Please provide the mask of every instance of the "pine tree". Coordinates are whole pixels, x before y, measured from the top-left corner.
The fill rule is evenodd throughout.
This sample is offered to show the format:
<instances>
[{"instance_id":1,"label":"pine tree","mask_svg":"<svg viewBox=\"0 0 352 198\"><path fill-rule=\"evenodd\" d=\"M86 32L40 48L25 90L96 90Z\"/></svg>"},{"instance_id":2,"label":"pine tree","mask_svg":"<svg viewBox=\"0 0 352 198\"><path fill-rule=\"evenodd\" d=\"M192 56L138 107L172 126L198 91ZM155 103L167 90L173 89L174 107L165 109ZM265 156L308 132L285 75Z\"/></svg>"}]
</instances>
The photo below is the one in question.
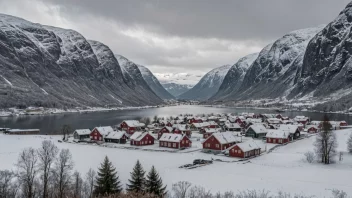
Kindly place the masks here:
<instances>
[{"instance_id":1,"label":"pine tree","mask_svg":"<svg viewBox=\"0 0 352 198\"><path fill-rule=\"evenodd\" d=\"M152 166L152 168L148 174L147 176L146 185L146 192L157 195L157 196L161 197L165 196L166 192L166 186L163 187L162 179L161 179L154 166Z\"/></svg>"},{"instance_id":2,"label":"pine tree","mask_svg":"<svg viewBox=\"0 0 352 198\"><path fill-rule=\"evenodd\" d=\"M144 171L142 166L139 161L138 159L134 168L132 172L129 174L131 174L131 178L129 181L130 184L127 184L127 190L129 191L140 192L144 192L145 184L145 171Z\"/></svg>"},{"instance_id":3,"label":"pine tree","mask_svg":"<svg viewBox=\"0 0 352 198\"><path fill-rule=\"evenodd\" d=\"M101 166L98 170L98 172L96 180L96 184L94 187L94 193L97 195L106 195L120 193L122 190L118 175L117 174L116 169L109 160L107 156L106 156Z\"/></svg>"},{"instance_id":4,"label":"pine tree","mask_svg":"<svg viewBox=\"0 0 352 198\"><path fill-rule=\"evenodd\" d=\"M352 154L352 132L347 142L347 148L348 152Z\"/></svg>"}]
</instances>

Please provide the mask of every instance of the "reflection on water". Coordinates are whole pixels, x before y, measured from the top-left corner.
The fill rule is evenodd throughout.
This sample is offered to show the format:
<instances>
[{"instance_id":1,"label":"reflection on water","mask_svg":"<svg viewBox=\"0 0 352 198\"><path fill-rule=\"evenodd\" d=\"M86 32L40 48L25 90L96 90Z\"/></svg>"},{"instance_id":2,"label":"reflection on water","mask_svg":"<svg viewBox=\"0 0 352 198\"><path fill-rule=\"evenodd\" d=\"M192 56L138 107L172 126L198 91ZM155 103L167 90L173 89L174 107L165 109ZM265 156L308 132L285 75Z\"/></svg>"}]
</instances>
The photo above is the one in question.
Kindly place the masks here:
<instances>
[{"instance_id":1,"label":"reflection on water","mask_svg":"<svg viewBox=\"0 0 352 198\"><path fill-rule=\"evenodd\" d=\"M252 112L257 114L262 113L275 113L275 111L266 109L224 108L220 108L197 106L175 106L171 107L127 110L104 112L95 112L84 114L75 113L40 116L28 116L6 117L0 117L0 127L15 128L36 128L40 129L42 134L52 134L59 131L62 125L69 124L73 129L84 128L92 129L96 126L104 126L108 125L110 126L117 125L124 120L131 119L139 119L143 117L152 117L156 115L160 117L164 116L173 116L186 113L194 114L227 113L233 113ZM284 116L294 117L297 115L303 115L311 118L311 120L321 120L323 116L323 113L307 112L283 112ZM351 124L352 124L352 116L344 114L329 114L330 120L344 120Z\"/></svg>"}]
</instances>

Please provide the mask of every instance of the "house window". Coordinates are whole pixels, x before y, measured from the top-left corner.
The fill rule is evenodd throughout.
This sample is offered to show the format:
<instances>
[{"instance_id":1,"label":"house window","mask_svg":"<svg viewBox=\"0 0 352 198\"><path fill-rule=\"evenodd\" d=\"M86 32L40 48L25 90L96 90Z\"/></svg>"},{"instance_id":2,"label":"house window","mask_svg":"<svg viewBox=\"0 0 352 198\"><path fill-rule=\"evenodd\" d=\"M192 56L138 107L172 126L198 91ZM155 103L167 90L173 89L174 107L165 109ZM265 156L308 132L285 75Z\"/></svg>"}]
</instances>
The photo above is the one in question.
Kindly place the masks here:
<instances>
[{"instance_id":1,"label":"house window","mask_svg":"<svg viewBox=\"0 0 352 198\"><path fill-rule=\"evenodd\" d=\"M241 152L241 150L238 150L239 155Z\"/></svg>"},{"instance_id":2,"label":"house window","mask_svg":"<svg viewBox=\"0 0 352 198\"><path fill-rule=\"evenodd\" d=\"M146 140L148 140L148 136L147 135Z\"/></svg>"},{"instance_id":3,"label":"house window","mask_svg":"<svg viewBox=\"0 0 352 198\"><path fill-rule=\"evenodd\" d=\"M236 154L237 152L237 150L233 150L235 151Z\"/></svg>"},{"instance_id":4,"label":"house window","mask_svg":"<svg viewBox=\"0 0 352 198\"><path fill-rule=\"evenodd\" d=\"M148 142L151 144L151 141Z\"/></svg>"},{"instance_id":5,"label":"house window","mask_svg":"<svg viewBox=\"0 0 352 198\"><path fill-rule=\"evenodd\" d=\"M160 145L163 146L163 142L160 142Z\"/></svg>"},{"instance_id":6,"label":"house window","mask_svg":"<svg viewBox=\"0 0 352 198\"><path fill-rule=\"evenodd\" d=\"M176 147L176 143L173 143L173 147L177 148Z\"/></svg>"},{"instance_id":7,"label":"house window","mask_svg":"<svg viewBox=\"0 0 352 198\"><path fill-rule=\"evenodd\" d=\"M273 139L273 143L276 143L276 141L277 140Z\"/></svg>"},{"instance_id":8,"label":"house window","mask_svg":"<svg viewBox=\"0 0 352 198\"><path fill-rule=\"evenodd\" d=\"M216 144L216 148L219 148L220 147L219 144Z\"/></svg>"},{"instance_id":9,"label":"house window","mask_svg":"<svg viewBox=\"0 0 352 198\"><path fill-rule=\"evenodd\" d=\"M190 141L186 140L186 144L187 143Z\"/></svg>"},{"instance_id":10,"label":"house window","mask_svg":"<svg viewBox=\"0 0 352 198\"><path fill-rule=\"evenodd\" d=\"M171 147L171 143L168 143L168 147Z\"/></svg>"},{"instance_id":11,"label":"house window","mask_svg":"<svg viewBox=\"0 0 352 198\"><path fill-rule=\"evenodd\" d=\"M182 141L182 144L184 144L184 141Z\"/></svg>"}]
</instances>

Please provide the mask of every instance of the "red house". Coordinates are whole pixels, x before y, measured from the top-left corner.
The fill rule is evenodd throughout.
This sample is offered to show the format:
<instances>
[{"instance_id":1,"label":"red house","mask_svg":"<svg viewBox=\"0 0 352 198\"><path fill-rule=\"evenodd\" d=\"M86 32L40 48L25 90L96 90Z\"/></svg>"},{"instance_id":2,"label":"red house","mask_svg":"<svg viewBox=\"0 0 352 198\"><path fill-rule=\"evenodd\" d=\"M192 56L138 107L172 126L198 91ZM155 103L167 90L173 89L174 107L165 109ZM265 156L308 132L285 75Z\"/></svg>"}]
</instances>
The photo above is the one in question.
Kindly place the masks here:
<instances>
[{"instance_id":1,"label":"red house","mask_svg":"<svg viewBox=\"0 0 352 198\"><path fill-rule=\"evenodd\" d=\"M220 132L221 129L219 128L203 128L205 129L201 129L200 132L201 133L203 134L203 138L206 139L214 133L219 132Z\"/></svg>"},{"instance_id":2,"label":"red house","mask_svg":"<svg viewBox=\"0 0 352 198\"><path fill-rule=\"evenodd\" d=\"M290 133L286 131L278 130L269 130L267 134L266 135L266 139L267 143L280 144L288 143L290 140Z\"/></svg>"},{"instance_id":3,"label":"red house","mask_svg":"<svg viewBox=\"0 0 352 198\"><path fill-rule=\"evenodd\" d=\"M192 143L190 139L185 135L177 134L164 133L159 140L159 147L175 148L176 149L187 148L191 147Z\"/></svg>"},{"instance_id":4,"label":"red house","mask_svg":"<svg viewBox=\"0 0 352 198\"><path fill-rule=\"evenodd\" d=\"M214 133L203 142L203 151L208 152L219 153L222 151L227 149L233 145L241 141L241 138L237 136L236 136L231 132L224 132L220 133Z\"/></svg>"},{"instance_id":5,"label":"red house","mask_svg":"<svg viewBox=\"0 0 352 198\"><path fill-rule=\"evenodd\" d=\"M161 136L165 133L172 133L173 129L172 127L164 126L163 129L162 127L158 133L158 138L159 140Z\"/></svg>"},{"instance_id":6,"label":"red house","mask_svg":"<svg viewBox=\"0 0 352 198\"><path fill-rule=\"evenodd\" d=\"M345 121L341 121L340 124L340 126L348 126L348 123Z\"/></svg>"},{"instance_id":7,"label":"red house","mask_svg":"<svg viewBox=\"0 0 352 198\"><path fill-rule=\"evenodd\" d=\"M200 118L196 118L192 117L194 118L189 119L189 123L191 124L196 123L201 123L204 121Z\"/></svg>"},{"instance_id":8,"label":"red house","mask_svg":"<svg viewBox=\"0 0 352 198\"><path fill-rule=\"evenodd\" d=\"M229 148L229 156L233 157L246 158L252 157L255 156L260 155L261 151L261 148L253 141L249 141L245 142L236 144Z\"/></svg>"},{"instance_id":9,"label":"red house","mask_svg":"<svg viewBox=\"0 0 352 198\"><path fill-rule=\"evenodd\" d=\"M107 136L110 132L114 132L113 128L110 126L106 126L104 127L96 127L91 131L90 135L90 139L94 141L104 141L105 136Z\"/></svg>"},{"instance_id":10,"label":"red house","mask_svg":"<svg viewBox=\"0 0 352 198\"><path fill-rule=\"evenodd\" d=\"M307 129L308 133L317 133L319 129L318 130L318 126L312 125L307 127L309 128Z\"/></svg>"},{"instance_id":11,"label":"red house","mask_svg":"<svg viewBox=\"0 0 352 198\"><path fill-rule=\"evenodd\" d=\"M168 121L166 125L166 126L171 127L174 125L169 121Z\"/></svg>"},{"instance_id":12,"label":"red house","mask_svg":"<svg viewBox=\"0 0 352 198\"><path fill-rule=\"evenodd\" d=\"M189 129L188 125L182 124L178 124L173 126L175 127L173 133L178 134L184 134L188 136L189 137L191 137L192 133L190 127Z\"/></svg>"},{"instance_id":13,"label":"red house","mask_svg":"<svg viewBox=\"0 0 352 198\"><path fill-rule=\"evenodd\" d=\"M152 136L147 132L135 132L130 138L130 144L133 145L138 146L153 145L154 143L154 137Z\"/></svg>"},{"instance_id":14,"label":"red house","mask_svg":"<svg viewBox=\"0 0 352 198\"><path fill-rule=\"evenodd\" d=\"M129 134L133 134L136 131L140 131L143 126L144 128L145 124L143 123L138 122L140 121L134 120L127 120L123 121L120 125L121 129L125 131Z\"/></svg>"}]
</instances>

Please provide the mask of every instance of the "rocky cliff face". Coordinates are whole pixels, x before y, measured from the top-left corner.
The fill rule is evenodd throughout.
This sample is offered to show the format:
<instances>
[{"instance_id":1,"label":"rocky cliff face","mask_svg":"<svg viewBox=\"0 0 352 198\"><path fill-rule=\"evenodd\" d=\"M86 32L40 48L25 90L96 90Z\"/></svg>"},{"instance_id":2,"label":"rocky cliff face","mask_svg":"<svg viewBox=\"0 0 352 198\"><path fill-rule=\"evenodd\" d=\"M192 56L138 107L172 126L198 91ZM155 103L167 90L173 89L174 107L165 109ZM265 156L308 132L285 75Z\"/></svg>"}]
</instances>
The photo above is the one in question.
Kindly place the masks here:
<instances>
[{"instance_id":1,"label":"rocky cliff face","mask_svg":"<svg viewBox=\"0 0 352 198\"><path fill-rule=\"evenodd\" d=\"M204 77L202 77L200 81L191 89L185 93L180 95L178 98L182 99L193 100L199 100L203 101L208 99L216 93L219 89L219 88L223 81L228 71L231 67L230 65L225 65L218 68L216 68L207 73Z\"/></svg>"},{"instance_id":2,"label":"rocky cliff face","mask_svg":"<svg viewBox=\"0 0 352 198\"><path fill-rule=\"evenodd\" d=\"M297 88L292 91L292 96L303 96L308 94L314 97L324 97L341 90L340 97L350 91L341 91L343 90L350 89L352 82L352 64L351 60L352 48L352 35L351 31L352 21L352 1L339 15L337 18L328 25L311 40L307 48L304 58L301 72L296 76Z\"/></svg>"},{"instance_id":3,"label":"rocky cliff face","mask_svg":"<svg viewBox=\"0 0 352 198\"><path fill-rule=\"evenodd\" d=\"M226 75L218 91L215 95L210 98L210 100L223 100L227 98L233 98L236 96L234 95L238 90L240 86L241 86L245 75L248 69L258 56L259 53L254 53L256 54L251 54L246 56L242 58L236 63L232 66Z\"/></svg>"},{"instance_id":4,"label":"rocky cliff face","mask_svg":"<svg viewBox=\"0 0 352 198\"><path fill-rule=\"evenodd\" d=\"M141 65L137 65L145 81L148 85L153 91L156 95L163 99L168 99L166 100L175 99L175 97L166 90L165 89L160 83L159 81L153 74L149 69Z\"/></svg>"},{"instance_id":5,"label":"rocky cliff face","mask_svg":"<svg viewBox=\"0 0 352 198\"><path fill-rule=\"evenodd\" d=\"M194 86L192 85L182 84L170 83L166 83L161 85L170 93L175 97L177 98L180 95L186 92L192 88Z\"/></svg>"},{"instance_id":6,"label":"rocky cliff face","mask_svg":"<svg viewBox=\"0 0 352 198\"><path fill-rule=\"evenodd\" d=\"M6 15L0 15L0 107L27 106L34 105L52 107L101 106L109 105L118 106L126 106L155 105L160 103L161 99L153 94L148 88L145 92L137 93L128 85L129 81L122 74L121 68L108 47L98 42L88 41L76 31L63 29L35 24L22 19Z\"/></svg>"}]
</instances>

